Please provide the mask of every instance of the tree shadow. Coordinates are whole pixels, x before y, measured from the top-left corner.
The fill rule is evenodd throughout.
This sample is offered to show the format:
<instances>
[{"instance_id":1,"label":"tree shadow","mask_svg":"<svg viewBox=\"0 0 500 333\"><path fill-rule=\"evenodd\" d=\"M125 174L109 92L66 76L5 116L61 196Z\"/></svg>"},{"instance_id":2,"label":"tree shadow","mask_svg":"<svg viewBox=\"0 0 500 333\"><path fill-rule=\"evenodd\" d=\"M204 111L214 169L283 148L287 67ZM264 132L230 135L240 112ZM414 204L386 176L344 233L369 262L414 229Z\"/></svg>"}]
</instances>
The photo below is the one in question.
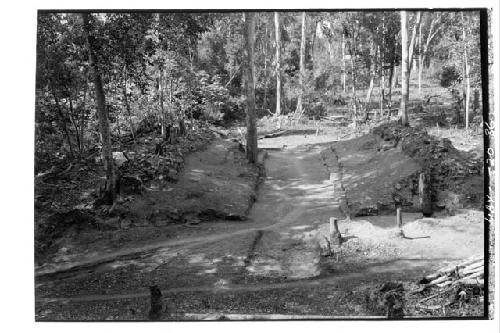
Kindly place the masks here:
<instances>
[{"instance_id":1,"label":"tree shadow","mask_svg":"<svg viewBox=\"0 0 500 333\"><path fill-rule=\"evenodd\" d=\"M422 239L431 238L431 236L423 236L413 237L409 237L405 235L404 234L402 238L405 239L411 240Z\"/></svg>"}]
</instances>

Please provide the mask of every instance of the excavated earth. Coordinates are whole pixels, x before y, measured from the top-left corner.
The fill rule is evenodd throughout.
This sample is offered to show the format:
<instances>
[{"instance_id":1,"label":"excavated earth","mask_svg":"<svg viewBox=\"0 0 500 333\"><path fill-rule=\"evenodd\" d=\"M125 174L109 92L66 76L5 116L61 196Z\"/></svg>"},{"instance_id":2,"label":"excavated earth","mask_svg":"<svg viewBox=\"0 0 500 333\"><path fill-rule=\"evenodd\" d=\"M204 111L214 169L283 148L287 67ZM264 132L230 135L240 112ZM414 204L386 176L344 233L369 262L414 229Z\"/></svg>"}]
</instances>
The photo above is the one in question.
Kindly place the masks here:
<instances>
[{"instance_id":1,"label":"excavated earth","mask_svg":"<svg viewBox=\"0 0 500 333\"><path fill-rule=\"evenodd\" d=\"M192 153L185 158L185 165L176 182L157 179L151 182L138 194L121 196L113 207L103 206L96 212L91 204L64 212L50 215L38 224L46 223L43 229L38 228L38 237L48 233L51 237L51 252L40 260L35 270L42 272L50 272L74 266L81 262L91 261L101 257L105 260L105 253L129 247L133 248L177 238L181 235L199 234L200 225L206 222L234 221L240 223L246 219L250 208L255 200L261 169L247 163L238 143L228 139L218 139L208 145L204 150Z\"/></svg>"},{"instance_id":2,"label":"excavated earth","mask_svg":"<svg viewBox=\"0 0 500 333\"><path fill-rule=\"evenodd\" d=\"M241 160L235 159L237 146L224 155L220 141L198 155L193 154L186 165L185 178L177 183L175 190L153 191L130 207L138 213L149 212L142 220L161 221L162 209L179 195L177 209L187 212L193 210L182 227L154 227L147 242L127 242L103 249L95 248L85 255L76 254L36 269L36 320L146 320L149 312L149 286L156 285L162 291L164 306L162 320L222 319L283 318L325 316L323 318L370 318L385 315L387 292L402 296L405 316L416 317L458 315L482 316L481 303L466 309L448 309L438 313L422 311L415 306L419 296L411 293L419 288L418 282L425 274L483 252L483 212L470 207L477 203L464 197L437 207L441 210L432 217L423 217L416 206L414 179L425 168L436 171L436 166L410 152L405 144L406 130L391 125L357 138L341 141L342 135L334 129L317 136L297 131L277 137L263 138L258 144L267 149L264 181L258 189L256 201L248 213L240 202L252 201L250 187L237 181L256 178L258 170L249 170L253 176L249 178L227 169L220 173L218 168L228 160L235 160L233 167L244 165ZM225 212L226 220L203 221L203 211L190 206L183 191L187 188L191 191L203 189L204 207ZM435 139L423 135L422 144L437 147L428 151L462 164L473 163L449 146L443 152ZM399 237L393 216L395 194L404 201L403 225L404 237ZM329 219L337 218L342 238L340 245L329 244ZM460 184L452 183L448 190L461 196ZM480 174L464 173L464 183ZM432 175L447 180L450 172ZM213 166L202 157L213 156ZM173 193L162 202L162 193ZM388 132L397 133L386 141ZM457 166L450 162L447 171ZM438 186L437 193L447 189ZM226 218L246 215L240 219ZM110 241L102 239L103 246Z\"/></svg>"}]
</instances>

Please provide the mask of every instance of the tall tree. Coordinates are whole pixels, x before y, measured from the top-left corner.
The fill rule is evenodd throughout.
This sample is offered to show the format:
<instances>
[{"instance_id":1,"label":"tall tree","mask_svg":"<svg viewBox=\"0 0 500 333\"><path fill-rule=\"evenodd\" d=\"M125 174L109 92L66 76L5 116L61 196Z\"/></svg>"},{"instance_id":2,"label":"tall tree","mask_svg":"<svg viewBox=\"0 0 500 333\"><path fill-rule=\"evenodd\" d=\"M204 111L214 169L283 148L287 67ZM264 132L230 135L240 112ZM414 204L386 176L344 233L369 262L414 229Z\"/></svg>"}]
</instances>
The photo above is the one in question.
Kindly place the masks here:
<instances>
[{"instance_id":1,"label":"tall tree","mask_svg":"<svg viewBox=\"0 0 500 333\"><path fill-rule=\"evenodd\" d=\"M430 54L431 45L440 31L444 25L439 23L441 22L443 15L442 13L430 14L430 21L429 26L425 40L425 43L423 43L422 55L422 59L423 63L425 63Z\"/></svg>"},{"instance_id":2,"label":"tall tree","mask_svg":"<svg viewBox=\"0 0 500 333\"><path fill-rule=\"evenodd\" d=\"M359 22L359 18L356 13L346 17L343 23L343 34L345 35L346 45L348 50L351 67L351 99L352 111L353 125L355 129L357 126L358 109L357 86L357 78L358 78L356 66L356 61L358 53L359 31L360 27Z\"/></svg>"},{"instance_id":3,"label":"tall tree","mask_svg":"<svg viewBox=\"0 0 500 333\"><path fill-rule=\"evenodd\" d=\"M418 95L421 96L421 81L422 71L423 61L422 42L422 24L419 25L418 42Z\"/></svg>"},{"instance_id":4,"label":"tall tree","mask_svg":"<svg viewBox=\"0 0 500 333\"><path fill-rule=\"evenodd\" d=\"M413 66L413 58L415 47L415 42L417 37L417 33L420 25L421 19L421 13L419 10L416 15L415 21L413 26L411 39L410 41L410 45L408 46L409 58L409 65L408 63L409 68L408 70L410 75L411 70Z\"/></svg>"},{"instance_id":5,"label":"tall tree","mask_svg":"<svg viewBox=\"0 0 500 333\"><path fill-rule=\"evenodd\" d=\"M305 73L305 47L306 35L305 37L306 29L306 13L302 12L301 19L302 23L301 28L301 40L300 47L299 80L299 88L300 90L297 105L297 114L300 116L303 112L304 79Z\"/></svg>"},{"instance_id":6,"label":"tall tree","mask_svg":"<svg viewBox=\"0 0 500 333\"><path fill-rule=\"evenodd\" d=\"M97 47L93 33L93 19L89 13L83 13L82 16L84 29L87 41L89 57L89 63L91 70L94 86L97 103L97 110L102 146L102 157L106 174L106 181L102 198L104 203L108 204L112 204L116 196L116 181L114 165L111 146L111 141L108 114L103 86L97 58Z\"/></svg>"},{"instance_id":7,"label":"tall tree","mask_svg":"<svg viewBox=\"0 0 500 333\"><path fill-rule=\"evenodd\" d=\"M342 35L341 49L342 55L342 77L343 91L345 94L346 90L346 75L345 50L345 35L343 32Z\"/></svg>"},{"instance_id":8,"label":"tall tree","mask_svg":"<svg viewBox=\"0 0 500 333\"><path fill-rule=\"evenodd\" d=\"M264 66L263 64L264 80L264 94L263 98L262 109L267 111L267 104L268 82L268 73L269 73L267 64L268 62L268 46L269 42L268 41L269 37L268 26L269 21L266 16L265 19L265 24L264 22L265 27L264 38L260 39L262 40L261 45L262 43L263 56Z\"/></svg>"},{"instance_id":9,"label":"tall tree","mask_svg":"<svg viewBox=\"0 0 500 333\"><path fill-rule=\"evenodd\" d=\"M419 25L419 60L418 77L419 95L421 95L421 87L422 77L424 65L427 61L426 61L429 56L431 45L437 35L440 31L444 25L438 25L441 21L443 13L425 13L422 18L423 18L423 22Z\"/></svg>"},{"instance_id":10,"label":"tall tree","mask_svg":"<svg viewBox=\"0 0 500 333\"><path fill-rule=\"evenodd\" d=\"M467 37L466 29L467 23L466 18L465 20L464 12L461 12L462 27L463 49L463 53L464 75L465 73L464 82L464 90L465 100L464 98L465 106L465 127L468 131L469 120L469 116L470 94L470 72L468 56Z\"/></svg>"},{"instance_id":11,"label":"tall tree","mask_svg":"<svg viewBox=\"0 0 500 333\"><path fill-rule=\"evenodd\" d=\"M373 35L371 37L369 54L369 75L370 77L369 86L366 97L365 102L366 105L368 105L370 101L374 85L374 81L376 73L376 48Z\"/></svg>"},{"instance_id":12,"label":"tall tree","mask_svg":"<svg viewBox=\"0 0 500 333\"><path fill-rule=\"evenodd\" d=\"M399 117L401 122L403 126L408 126L407 112L407 108L409 89L409 60L408 37L408 19L406 11L400 11L401 21L401 29L402 61L402 95L401 100Z\"/></svg>"},{"instance_id":13,"label":"tall tree","mask_svg":"<svg viewBox=\"0 0 500 333\"><path fill-rule=\"evenodd\" d=\"M245 50L246 54L245 61L245 71L246 75L245 84L247 115L246 117L247 121L247 136L246 144L247 150L246 152L249 163L256 163L258 158L257 134L256 123L255 100L254 71L254 55L255 33L255 14L250 12L248 13L244 13L245 29Z\"/></svg>"},{"instance_id":14,"label":"tall tree","mask_svg":"<svg viewBox=\"0 0 500 333\"><path fill-rule=\"evenodd\" d=\"M275 33L276 55L276 110L275 115L280 117L281 111L281 49L280 20L279 13L275 11L274 16ZM281 122L278 120L278 127L280 127Z\"/></svg>"}]
</instances>

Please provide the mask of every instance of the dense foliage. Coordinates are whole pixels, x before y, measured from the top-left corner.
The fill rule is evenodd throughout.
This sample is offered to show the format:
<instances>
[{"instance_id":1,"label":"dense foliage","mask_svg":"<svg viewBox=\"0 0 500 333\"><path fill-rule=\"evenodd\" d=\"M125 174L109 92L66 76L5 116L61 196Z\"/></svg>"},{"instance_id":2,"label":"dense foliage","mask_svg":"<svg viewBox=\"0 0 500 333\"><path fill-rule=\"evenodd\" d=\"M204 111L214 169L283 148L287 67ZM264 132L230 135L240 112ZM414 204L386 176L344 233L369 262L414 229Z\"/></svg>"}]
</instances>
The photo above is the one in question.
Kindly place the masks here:
<instances>
[{"instance_id":1,"label":"dense foliage","mask_svg":"<svg viewBox=\"0 0 500 333\"><path fill-rule=\"evenodd\" d=\"M239 13L92 13L98 66L101 72L113 144L126 140L135 140L135 135L145 123L155 126L164 135L166 128L179 121L189 123L193 119L221 122L245 119L243 80L244 48L243 14ZM296 111L298 97L302 96L306 115L322 116L335 102L368 107L373 89L379 91L381 108L390 106L392 90L398 79L398 67L401 63L401 45L399 12L307 12L303 40L301 12L280 13L280 42L276 43L274 13L257 13L255 17L255 45L254 68L257 115L272 115L276 109L276 76L281 76L281 114L287 114ZM96 111L96 98L90 74L88 49L81 14L40 13L38 18L36 100L36 158L38 163L56 158L79 158L100 145ZM425 70L434 62L440 69L435 76L456 92L464 82L464 48L468 49L467 55L472 89L480 85L479 37L478 13L472 12L425 12L421 14L409 13L409 34L413 32L412 67ZM300 71L301 40L305 41L305 67ZM276 47L281 47L280 68L277 68Z\"/></svg>"}]
</instances>

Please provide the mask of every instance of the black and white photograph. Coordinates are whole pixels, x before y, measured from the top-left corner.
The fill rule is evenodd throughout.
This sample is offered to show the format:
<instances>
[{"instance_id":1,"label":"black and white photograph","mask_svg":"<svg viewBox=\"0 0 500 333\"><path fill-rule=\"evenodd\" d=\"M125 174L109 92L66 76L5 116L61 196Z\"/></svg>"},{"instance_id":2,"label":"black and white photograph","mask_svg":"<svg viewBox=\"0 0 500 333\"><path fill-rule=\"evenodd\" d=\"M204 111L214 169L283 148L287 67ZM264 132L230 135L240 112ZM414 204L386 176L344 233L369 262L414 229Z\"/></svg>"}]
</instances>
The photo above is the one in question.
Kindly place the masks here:
<instances>
[{"instance_id":1,"label":"black and white photograph","mask_svg":"<svg viewBox=\"0 0 500 333\"><path fill-rule=\"evenodd\" d=\"M25 94L33 96L28 131L33 139L26 153L33 169L27 177L34 197L33 220L22 221L33 234L24 243L34 261L31 270L33 300L24 304L33 311L34 326L49 322L79 322L324 321L493 320L495 316L495 225L494 220L496 91L497 15L491 7L419 7L418 1L413 8L312 8L301 2L304 8L94 9L33 8L33 73ZM31 208L30 194L22 201Z\"/></svg>"}]
</instances>

